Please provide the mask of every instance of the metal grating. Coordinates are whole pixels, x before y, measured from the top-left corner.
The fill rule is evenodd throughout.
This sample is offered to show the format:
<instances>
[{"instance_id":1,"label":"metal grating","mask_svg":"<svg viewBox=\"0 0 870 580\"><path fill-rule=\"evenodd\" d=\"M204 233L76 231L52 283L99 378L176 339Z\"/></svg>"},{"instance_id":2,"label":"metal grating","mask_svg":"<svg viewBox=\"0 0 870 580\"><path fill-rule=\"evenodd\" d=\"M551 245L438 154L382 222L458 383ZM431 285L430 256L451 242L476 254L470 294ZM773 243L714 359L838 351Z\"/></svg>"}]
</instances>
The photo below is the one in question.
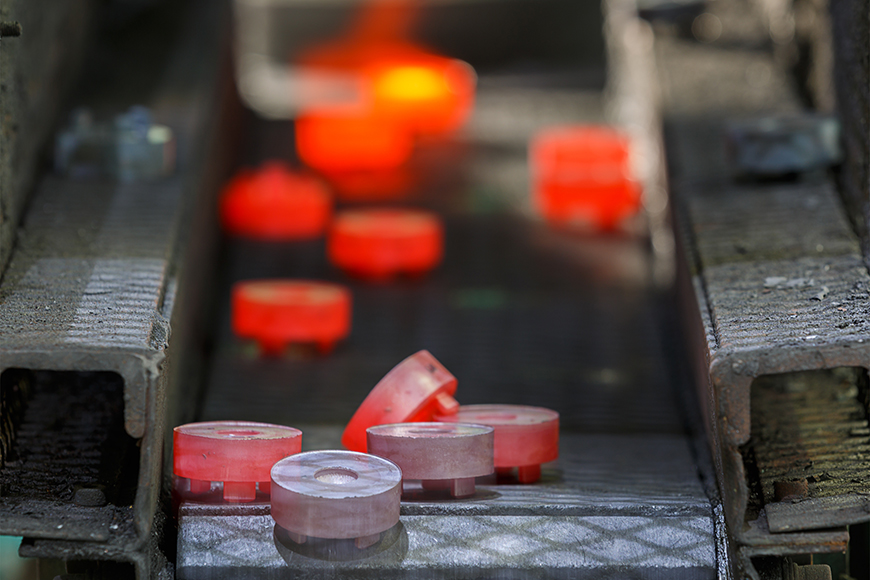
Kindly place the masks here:
<instances>
[{"instance_id":1,"label":"metal grating","mask_svg":"<svg viewBox=\"0 0 870 580\"><path fill-rule=\"evenodd\" d=\"M291 245L240 244L230 249L230 279L283 276L327 278L351 285L355 305L352 336L326 360L301 352L282 359L261 361L253 349L235 340L229 329L228 311L221 312L218 354L213 360L212 379L203 407L202 419L238 418L290 423L345 423L374 384L397 362L422 347L431 350L460 380L459 400L467 404L497 400L505 403L534 404L560 409L563 427L591 432L682 432L675 392L666 366L655 299L640 288L615 285L600 280L606 275L571 254L559 255L559 245L583 243L518 219L487 215L447 219L449 245L443 268L425 281L376 286L356 283L329 269L322 256L322 245L294 249ZM597 247L617 263L633 250L624 241L612 240ZM295 405L284 405L290 388Z\"/></svg>"}]
</instances>

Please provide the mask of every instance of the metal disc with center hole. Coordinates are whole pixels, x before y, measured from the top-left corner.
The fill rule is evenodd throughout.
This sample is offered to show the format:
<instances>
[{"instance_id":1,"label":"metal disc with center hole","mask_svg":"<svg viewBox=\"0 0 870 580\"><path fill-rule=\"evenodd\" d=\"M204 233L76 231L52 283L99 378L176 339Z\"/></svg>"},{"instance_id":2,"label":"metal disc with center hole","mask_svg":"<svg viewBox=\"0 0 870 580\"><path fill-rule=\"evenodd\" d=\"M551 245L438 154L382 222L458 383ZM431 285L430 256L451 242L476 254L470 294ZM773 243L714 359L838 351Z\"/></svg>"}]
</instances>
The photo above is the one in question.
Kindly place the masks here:
<instances>
[{"instance_id":1,"label":"metal disc with center hole","mask_svg":"<svg viewBox=\"0 0 870 580\"><path fill-rule=\"evenodd\" d=\"M313 451L292 456L278 462L273 466L271 474L272 482L271 509L272 517L283 528L298 535L337 539L356 538L379 533L394 526L399 520L402 473L394 463L380 457L351 451Z\"/></svg>"},{"instance_id":2,"label":"metal disc with center hole","mask_svg":"<svg viewBox=\"0 0 870 580\"><path fill-rule=\"evenodd\" d=\"M302 432L295 428L265 423L234 421L215 421L185 424L174 428L174 472L176 476L197 480L225 482L268 482L271 468L276 461L301 451Z\"/></svg>"}]
</instances>

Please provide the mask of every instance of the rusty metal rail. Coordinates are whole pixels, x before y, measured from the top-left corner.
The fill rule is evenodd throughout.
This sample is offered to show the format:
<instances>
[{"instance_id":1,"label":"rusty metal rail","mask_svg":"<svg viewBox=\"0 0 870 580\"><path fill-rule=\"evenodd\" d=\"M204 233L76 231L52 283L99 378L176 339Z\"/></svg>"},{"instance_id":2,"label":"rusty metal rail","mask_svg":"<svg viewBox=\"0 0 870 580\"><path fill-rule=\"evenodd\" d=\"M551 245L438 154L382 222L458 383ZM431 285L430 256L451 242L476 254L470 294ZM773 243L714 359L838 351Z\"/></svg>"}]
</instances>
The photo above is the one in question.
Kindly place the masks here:
<instances>
[{"instance_id":1,"label":"rusty metal rail","mask_svg":"<svg viewBox=\"0 0 870 580\"><path fill-rule=\"evenodd\" d=\"M752 453L760 479L762 499L771 532L780 532L818 529L856 523L870 519L870 513L864 509L870 474L870 430L863 398L866 393L866 377L861 369L841 368L833 370L760 377L752 388L752 446L743 452Z\"/></svg>"},{"instance_id":2,"label":"rusty metal rail","mask_svg":"<svg viewBox=\"0 0 870 580\"><path fill-rule=\"evenodd\" d=\"M736 181L727 163L723 134L726 121L764 114L799 111L800 104L771 54L766 38L745 1L719 2L711 9L722 26L721 38L707 44L669 36L657 38L657 60L665 82L665 124L680 250L680 283L688 335L692 338L699 386L730 532L738 549L737 560L748 574L756 575L751 558L766 555L806 554L844 551L849 538L845 528L830 528L867 520L856 512L857 493L867 476L862 451L867 446L866 415L858 396L859 379L838 383L837 373L860 376L870 360L870 280L858 242L832 184L824 175L777 183ZM773 482L807 478L810 502L787 502L793 520L797 511L808 523L797 529L787 524L785 512L776 513ZM819 384L799 394L799 388L810 376ZM827 497L824 518L817 517L820 497ZM818 374L822 369L849 369Z\"/></svg>"}]
</instances>

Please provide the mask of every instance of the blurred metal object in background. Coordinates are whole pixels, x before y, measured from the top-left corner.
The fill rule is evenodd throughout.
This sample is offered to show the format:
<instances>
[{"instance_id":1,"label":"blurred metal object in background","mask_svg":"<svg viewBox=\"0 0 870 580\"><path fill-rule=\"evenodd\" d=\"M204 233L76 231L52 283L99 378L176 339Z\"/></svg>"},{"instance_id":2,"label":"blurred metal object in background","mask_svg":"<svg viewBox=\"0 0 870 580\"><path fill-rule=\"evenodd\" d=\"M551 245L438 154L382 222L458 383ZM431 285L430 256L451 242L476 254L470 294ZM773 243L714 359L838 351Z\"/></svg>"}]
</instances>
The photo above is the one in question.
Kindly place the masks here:
<instances>
[{"instance_id":1,"label":"blurred metal object in background","mask_svg":"<svg viewBox=\"0 0 870 580\"><path fill-rule=\"evenodd\" d=\"M840 144L840 123L835 117L806 114L779 116L770 116L744 121L728 123L725 136L729 157L735 173L742 176L773 177L824 170L842 161L842 152Z\"/></svg>"},{"instance_id":2,"label":"blurred metal object in background","mask_svg":"<svg viewBox=\"0 0 870 580\"><path fill-rule=\"evenodd\" d=\"M109 170L120 180L124 182L153 179L170 176L174 170L176 158L175 147L175 139L172 131L169 127L154 123L150 109L142 106L133 106L127 112L117 116L114 121L114 142L112 163Z\"/></svg>"},{"instance_id":3,"label":"blurred metal object in background","mask_svg":"<svg viewBox=\"0 0 870 580\"><path fill-rule=\"evenodd\" d=\"M76 109L71 116L71 122L67 129L58 134L55 141L55 169L59 174L76 177L112 176L123 182L151 180L170 176L174 170L176 157L174 132L167 126L154 123L151 112L147 107L133 106L126 112L115 117L113 123L95 123L92 112L85 108Z\"/></svg>"}]
</instances>

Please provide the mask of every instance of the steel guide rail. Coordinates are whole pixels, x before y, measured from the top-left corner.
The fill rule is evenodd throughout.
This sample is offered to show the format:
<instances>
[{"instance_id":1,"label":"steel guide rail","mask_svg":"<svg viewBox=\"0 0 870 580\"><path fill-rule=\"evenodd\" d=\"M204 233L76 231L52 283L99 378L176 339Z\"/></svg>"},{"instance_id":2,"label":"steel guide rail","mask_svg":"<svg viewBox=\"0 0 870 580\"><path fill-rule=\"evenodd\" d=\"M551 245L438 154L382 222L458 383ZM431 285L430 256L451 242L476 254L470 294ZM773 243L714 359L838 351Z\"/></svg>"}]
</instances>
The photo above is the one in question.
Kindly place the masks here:
<instances>
[{"instance_id":1,"label":"steel guide rail","mask_svg":"<svg viewBox=\"0 0 870 580\"><path fill-rule=\"evenodd\" d=\"M271 518L268 505L206 505L187 502L180 505L177 574L180 579L317 577L321 578L478 577L713 578L717 573L721 523L698 476L698 467L676 401L678 387L671 382L661 343L671 339L657 323L657 300L646 273L649 259L640 237L579 238L549 229L516 210L526 196L525 157L520 146L498 157L485 148L468 163L473 187L452 185L418 201L445 209L446 262L426 280L374 286L347 279L328 267L319 244L264 244L235 240L229 245L225 288L239 279L284 276L317 277L349 284L354 296L354 327L347 343L325 358L298 353L271 360L258 359L229 332L229 312L221 311L217 347L200 419L236 418L294 425L302 430L304 450L339 448L341 429L365 394L393 365L417 348L430 348L462 383L463 401L538 404L560 410L562 425L560 460L543 466L543 478L534 485L497 485L479 480L475 496L465 501L403 501L395 540L382 553L344 562L325 558L288 543ZM542 90L513 92L503 87L479 92L479 111L485 120L495 92L521 110L546 110L561 120L601 120L601 112L578 104L601 102L600 94L580 91L553 104ZM281 132L280 125L251 127L252 141ZM490 203L481 210L472 196L489 185ZM613 273L640 263L641 279ZM499 139L477 134L481 142ZM504 175L521 176L503 184ZM268 154L262 142L252 147ZM516 118L518 128L529 120Z\"/></svg>"},{"instance_id":2,"label":"steel guide rail","mask_svg":"<svg viewBox=\"0 0 870 580\"><path fill-rule=\"evenodd\" d=\"M120 387L76 408L59 409L58 419L67 431L39 427L40 416L55 411L24 405L24 429L30 416L42 431L20 439L47 446L40 452L56 458L47 463L27 460L32 453L11 440L7 467L0 466L0 477L28 477L28 468L56 470L70 488L47 496L38 489L25 490L6 485L0 492L0 533L25 537L19 553L29 557L130 562L138 579L152 578L170 569L158 546L163 530L159 504L167 407L173 418L180 408L175 399L189 396L197 358L192 346L202 325L198 296L208 279L215 236L208 215L223 165L217 162L225 146L217 135L226 128L227 94L219 89L223 53L220 39L228 16L225 4L201 2L175 15L183 21L173 57L161 65L123 61L155 84L148 104L157 119L172 127L178 143L178 170L174 176L154 182L119 183L107 180L75 180L46 175L40 181L18 235L18 241L0 287L0 368L12 382L22 376L38 383L67 382L49 393L48 403L75 401L75 393L106 382ZM110 441L121 437L130 441L134 497L112 497L110 475L92 481L84 474L120 459ZM119 87L108 84L96 98L109 111L131 105L123 95L106 107ZM63 445L69 445L71 463L81 449L81 468L63 466ZM81 420L93 424L77 426L62 414L81 411ZM88 406L107 405L105 420ZM119 421L118 432L100 423L111 424L113 414ZM170 326L179 326L180 332L170 340ZM170 40L152 36L153 42L163 44ZM64 438L80 431L81 438Z\"/></svg>"},{"instance_id":3,"label":"steel guide rail","mask_svg":"<svg viewBox=\"0 0 870 580\"><path fill-rule=\"evenodd\" d=\"M757 441L750 406L752 385L760 376L843 367L867 368L870 355L870 322L867 317L870 282L857 239L848 222L833 184L822 175L784 183L756 183L736 180L726 162L723 133L726 121L765 114L793 113L801 109L787 79L772 58L764 31L745 2L717 3L713 11L722 24L722 40L706 44L670 36L657 37L657 60L665 85L664 113L679 243L680 290L702 399L730 534L736 540L738 571L758 578L751 557L845 551L849 536L845 528L830 527L867 520L866 513L857 516L849 494L791 504L789 512L802 511L806 519L821 509L840 513L804 530L772 532L767 522L778 504L771 502L765 510L750 509L752 474L747 472L746 454Z\"/></svg>"}]
</instances>

